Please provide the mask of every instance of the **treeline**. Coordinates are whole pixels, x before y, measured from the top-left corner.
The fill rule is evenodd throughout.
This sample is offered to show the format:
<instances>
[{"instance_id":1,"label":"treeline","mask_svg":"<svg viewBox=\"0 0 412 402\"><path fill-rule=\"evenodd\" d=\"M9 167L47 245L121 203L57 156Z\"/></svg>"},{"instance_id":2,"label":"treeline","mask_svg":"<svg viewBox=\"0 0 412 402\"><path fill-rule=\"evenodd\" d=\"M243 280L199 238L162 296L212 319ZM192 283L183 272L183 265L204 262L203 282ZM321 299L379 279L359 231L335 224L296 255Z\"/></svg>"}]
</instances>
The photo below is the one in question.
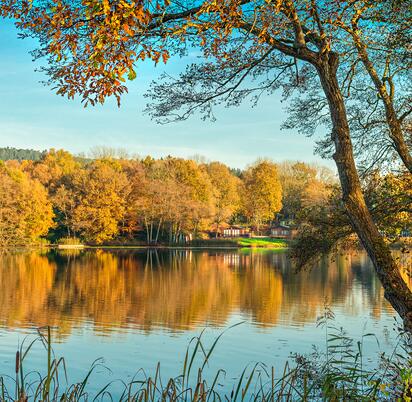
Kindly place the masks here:
<instances>
[{"instance_id":1,"label":"treeline","mask_svg":"<svg viewBox=\"0 0 412 402\"><path fill-rule=\"evenodd\" d=\"M13 160L23 161L24 160L30 160L37 161L41 159L47 151L40 151L29 149L20 149L12 147L4 147L0 149L0 160L4 161Z\"/></svg>"},{"instance_id":2,"label":"treeline","mask_svg":"<svg viewBox=\"0 0 412 402\"><path fill-rule=\"evenodd\" d=\"M301 162L276 164L267 160L261 160L242 171L233 170L219 162L198 162L194 160L170 157L159 159L148 157L141 159L115 158L106 153L91 160L76 158L67 151L52 149L42 155L41 160L7 161L0 164L0 227L0 240L2 245L13 245L33 243L43 236L54 242L64 238L78 238L88 243L101 244L115 239L126 242L140 239L151 245L161 242L177 243L191 239L217 235L226 224L248 224L258 232L267 224L276 219L294 219L300 210L328 197L334 184L334 174L326 168L309 165Z\"/></svg>"}]
</instances>

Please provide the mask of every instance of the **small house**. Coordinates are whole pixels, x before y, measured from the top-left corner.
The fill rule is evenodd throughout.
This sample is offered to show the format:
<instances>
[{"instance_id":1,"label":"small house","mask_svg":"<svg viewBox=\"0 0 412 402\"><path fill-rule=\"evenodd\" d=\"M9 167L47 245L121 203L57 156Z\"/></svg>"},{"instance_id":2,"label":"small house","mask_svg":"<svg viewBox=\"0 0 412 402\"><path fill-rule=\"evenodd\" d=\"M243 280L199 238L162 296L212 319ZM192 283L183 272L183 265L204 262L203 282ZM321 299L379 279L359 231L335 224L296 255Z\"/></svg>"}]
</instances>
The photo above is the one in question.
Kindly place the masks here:
<instances>
[{"instance_id":1,"label":"small house","mask_svg":"<svg viewBox=\"0 0 412 402\"><path fill-rule=\"evenodd\" d=\"M298 230L294 227L289 226L285 225L280 224L273 226L272 226L270 231L270 235L271 237L280 238L292 238L296 235L297 231Z\"/></svg>"},{"instance_id":2,"label":"small house","mask_svg":"<svg viewBox=\"0 0 412 402\"><path fill-rule=\"evenodd\" d=\"M234 226L232 225L222 229L222 236L227 238L240 237L250 237L250 232L248 228L246 228L239 226Z\"/></svg>"}]
</instances>

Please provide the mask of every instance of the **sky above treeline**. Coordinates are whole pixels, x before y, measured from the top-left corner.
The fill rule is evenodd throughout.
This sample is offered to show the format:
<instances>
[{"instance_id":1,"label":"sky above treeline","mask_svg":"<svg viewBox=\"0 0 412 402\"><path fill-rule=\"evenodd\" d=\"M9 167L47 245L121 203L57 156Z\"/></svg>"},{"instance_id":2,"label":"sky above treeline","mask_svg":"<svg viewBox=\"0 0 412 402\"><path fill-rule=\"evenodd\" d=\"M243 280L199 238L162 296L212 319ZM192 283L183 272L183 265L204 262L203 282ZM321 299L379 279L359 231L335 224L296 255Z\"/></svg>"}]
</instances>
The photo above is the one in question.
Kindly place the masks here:
<instances>
[{"instance_id":1,"label":"sky above treeline","mask_svg":"<svg viewBox=\"0 0 412 402\"><path fill-rule=\"evenodd\" d=\"M333 166L332 161L326 161L313 154L315 140L301 135L295 131L281 130L281 124L287 117L284 104L280 103L280 94L262 98L258 106L252 108L248 101L238 108L218 108L215 112L217 119L215 123L202 121L197 115L184 122L158 125L143 113L147 100L143 96L152 80L156 79L164 71L176 76L189 61L195 61L196 53L184 60L172 59L166 65L160 64L156 67L150 62L139 65L137 79L129 84L129 94L124 97L120 109L112 100L101 106L83 108L79 99L74 101L58 96L49 88L39 82L46 77L34 70L41 65L38 61L33 63L29 51L36 47L36 41L29 39L17 39L17 30L10 21L0 20L0 147L31 148L41 150L52 148L63 148L73 153L87 153L92 147L101 146L127 149L130 154L142 156L149 155L160 157L169 155L183 157L201 155L210 160L219 160L233 167L242 168L261 157L270 158L275 161L290 160L301 160Z\"/></svg>"}]
</instances>

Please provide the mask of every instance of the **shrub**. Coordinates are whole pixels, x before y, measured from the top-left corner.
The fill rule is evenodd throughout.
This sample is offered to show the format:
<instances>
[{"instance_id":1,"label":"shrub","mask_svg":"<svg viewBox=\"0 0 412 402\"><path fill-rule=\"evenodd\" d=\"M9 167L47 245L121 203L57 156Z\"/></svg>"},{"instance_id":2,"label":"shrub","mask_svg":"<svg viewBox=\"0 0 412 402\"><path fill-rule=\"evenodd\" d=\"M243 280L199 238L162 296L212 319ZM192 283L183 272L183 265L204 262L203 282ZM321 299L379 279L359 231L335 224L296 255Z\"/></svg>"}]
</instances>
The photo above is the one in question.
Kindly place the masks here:
<instances>
[{"instance_id":1,"label":"shrub","mask_svg":"<svg viewBox=\"0 0 412 402\"><path fill-rule=\"evenodd\" d=\"M81 245L82 243L79 238L73 237L62 237L64 238L60 238L57 242L58 245Z\"/></svg>"}]
</instances>

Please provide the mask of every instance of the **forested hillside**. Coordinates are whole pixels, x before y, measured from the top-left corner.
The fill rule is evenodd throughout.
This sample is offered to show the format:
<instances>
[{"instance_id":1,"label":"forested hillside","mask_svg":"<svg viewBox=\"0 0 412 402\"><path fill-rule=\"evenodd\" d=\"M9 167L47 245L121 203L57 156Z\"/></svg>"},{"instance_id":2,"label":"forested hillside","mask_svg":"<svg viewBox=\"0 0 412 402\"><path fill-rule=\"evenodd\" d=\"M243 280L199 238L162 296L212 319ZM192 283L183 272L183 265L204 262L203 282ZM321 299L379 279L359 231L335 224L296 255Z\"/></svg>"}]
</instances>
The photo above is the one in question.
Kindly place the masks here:
<instances>
[{"instance_id":1,"label":"forested hillside","mask_svg":"<svg viewBox=\"0 0 412 402\"><path fill-rule=\"evenodd\" d=\"M41 151L30 149L20 149L12 147L2 147L0 150L0 160L6 161L9 160L16 160L20 161L25 160L30 160L37 161L41 159L45 152L46 151Z\"/></svg>"}]
</instances>

